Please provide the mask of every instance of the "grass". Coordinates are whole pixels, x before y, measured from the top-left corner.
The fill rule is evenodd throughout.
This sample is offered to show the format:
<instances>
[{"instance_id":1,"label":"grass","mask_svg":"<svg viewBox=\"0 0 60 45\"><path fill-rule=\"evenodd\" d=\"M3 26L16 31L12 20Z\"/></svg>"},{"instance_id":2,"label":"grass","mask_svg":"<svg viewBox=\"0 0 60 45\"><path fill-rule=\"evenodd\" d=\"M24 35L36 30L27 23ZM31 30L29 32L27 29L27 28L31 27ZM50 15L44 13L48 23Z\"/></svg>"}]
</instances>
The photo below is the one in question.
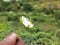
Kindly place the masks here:
<instances>
[{"instance_id":1,"label":"grass","mask_svg":"<svg viewBox=\"0 0 60 45\"><path fill-rule=\"evenodd\" d=\"M43 7L49 4L54 4L55 5L59 4L59 2L55 3L57 2L53 2L39 3L35 2L33 3L31 2L32 5L36 5L34 4L38 5L35 7L38 7L33 9L37 9L32 11L30 12L31 11L27 12L22 10L23 9L19 10L22 12L17 11L19 12L14 12L17 10L13 11L11 12L13 13L6 11L0 12L0 40L2 40L9 34L13 32L17 33L19 36L21 38L25 41L26 45L60 45L59 41L60 43L60 35L59 31L60 33L60 28L58 27L60 27L59 23L57 23L56 19L54 15L55 14L46 14L46 13L42 11L43 12L39 12L35 11L38 9L40 9L40 7ZM24 27L24 26L20 21L21 19L20 18L21 16L25 16L33 22L34 26L34 27L30 29L31 28L28 28ZM60 21L59 18L58 20ZM59 17L59 16L58 15L58 17ZM9 19L9 20L8 21L8 19Z\"/></svg>"}]
</instances>

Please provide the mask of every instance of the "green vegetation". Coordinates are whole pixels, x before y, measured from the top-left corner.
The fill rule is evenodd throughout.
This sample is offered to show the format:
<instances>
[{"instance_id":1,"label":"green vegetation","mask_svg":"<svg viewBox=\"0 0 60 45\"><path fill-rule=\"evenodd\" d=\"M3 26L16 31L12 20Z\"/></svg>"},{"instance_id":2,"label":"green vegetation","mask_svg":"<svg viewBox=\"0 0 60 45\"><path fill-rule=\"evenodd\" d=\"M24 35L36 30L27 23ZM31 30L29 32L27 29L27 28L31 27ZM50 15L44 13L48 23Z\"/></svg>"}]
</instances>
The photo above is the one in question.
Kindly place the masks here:
<instances>
[{"instance_id":1,"label":"green vegetation","mask_svg":"<svg viewBox=\"0 0 60 45\"><path fill-rule=\"evenodd\" d=\"M45 2L35 1L37 0L33 1L32 0L30 1L19 1L14 3L14 1L7 2L1 1L0 2L0 40L2 40L9 34L13 32L17 33L19 36L21 38L25 41L26 45L60 45L60 7L58 6L60 2L60 1L55 2L57 1L49 2ZM29 28L23 27L25 26L21 23L20 19L21 21L21 16L24 16L31 20L31 21L34 25L34 27L33 28Z\"/></svg>"}]
</instances>

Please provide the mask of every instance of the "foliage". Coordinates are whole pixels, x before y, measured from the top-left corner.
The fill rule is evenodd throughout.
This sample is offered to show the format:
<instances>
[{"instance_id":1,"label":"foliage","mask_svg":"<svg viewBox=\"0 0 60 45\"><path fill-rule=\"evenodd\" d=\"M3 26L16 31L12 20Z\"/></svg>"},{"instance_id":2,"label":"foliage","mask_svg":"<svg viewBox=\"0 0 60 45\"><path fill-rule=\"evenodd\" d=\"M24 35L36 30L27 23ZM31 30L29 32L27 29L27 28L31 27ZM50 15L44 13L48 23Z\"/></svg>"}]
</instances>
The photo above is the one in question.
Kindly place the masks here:
<instances>
[{"instance_id":1,"label":"foliage","mask_svg":"<svg viewBox=\"0 0 60 45\"><path fill-rule=\"evenodd\" d=\"M54 15L56 19L60 19L60 10L54 10Z\"/></svg>"},{"instance_id":2,"label":"foliage","mask_svg":"<svg viewBox=\"0 0 60 45\"><path fill-rule=\"evenodd\" d=\"M60 10L54 10L54 17L55 17L58 24L59 26L60 24Z\"/></svg>"},{"instance_id":3,"label":"foliage","mask_svg":"<svg viewBox=\"0 0 60 45\"><path fill-rule=\"evenodd\" d=\"M24 3L23 5L23 9L28 12L29 11L33 11L33 6L32 5L28 3Z\"/></svg>"}]
</instances>

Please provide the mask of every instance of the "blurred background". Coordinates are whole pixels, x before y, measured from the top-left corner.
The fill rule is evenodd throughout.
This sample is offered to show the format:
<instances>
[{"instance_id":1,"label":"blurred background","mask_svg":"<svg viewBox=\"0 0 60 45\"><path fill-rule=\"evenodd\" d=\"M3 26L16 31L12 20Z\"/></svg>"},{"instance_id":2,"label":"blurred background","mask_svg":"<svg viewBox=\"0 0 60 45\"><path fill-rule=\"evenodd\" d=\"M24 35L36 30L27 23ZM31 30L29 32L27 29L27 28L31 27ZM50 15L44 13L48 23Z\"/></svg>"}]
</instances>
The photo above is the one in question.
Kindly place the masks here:
<instances>
[{"instance_id":1,"label":"blurred background","mask_svg":"<svg viewBox=\"0 0 60 45\"><path fill-rule=\"evenodd\" d=\"M60 45L60 0L0 0L0 40L3 40L6 36L12 32L14 32L18 34L20 38L21 38L25 41L26 45ZM22 22L24 21L21 21L21 17L24 16L30 20L34 25L32 28L25 27Z\"/></svg>"}]
</instances>

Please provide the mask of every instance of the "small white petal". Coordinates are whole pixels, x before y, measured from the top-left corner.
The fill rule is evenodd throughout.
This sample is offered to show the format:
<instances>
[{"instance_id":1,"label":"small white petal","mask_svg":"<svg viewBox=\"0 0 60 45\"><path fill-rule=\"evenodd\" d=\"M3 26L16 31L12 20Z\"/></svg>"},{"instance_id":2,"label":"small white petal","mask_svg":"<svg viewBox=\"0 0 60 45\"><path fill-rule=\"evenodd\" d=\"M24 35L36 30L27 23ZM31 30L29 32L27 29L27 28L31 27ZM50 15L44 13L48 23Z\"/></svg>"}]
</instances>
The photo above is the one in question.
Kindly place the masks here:
<instances>
[{"instance_id":1,"label":"small white petal","mask_svg":"<svg viewBox=\"0 0 60 45\"><path fill-rule=\"evenodd\" d=\"M33 28L33 26L35 25L31 24L30 23L29 28Z\"/></svg>"},{"instance_id":2,"label":"small white petal","mask_svg":"<svg viewBox=\"0 0 60 45\"><path fill-rule=\"evenodd\" d=\"M9 11L9 13L13 13L13 11Z\"/></svg>"},{"instance_id":3,"label":"small white petal","mask_svg":"<svg viewBox=\"0 0 60 45\"><path fill-rule=\"evenodd\" d=\"M8 2L13 0L2 0L6 2ZM18 1L20 0L15 0Z\"/></svg>"},{"instance_id":4,"label":"small white petal","mask_svg":"<svg viewBox=\"0 0 60 45\"><path fill-rule=\"evenodd\" d=\"M6 2L12 1L10 0L2 0Z\"/></svg>"}]
</instances>

